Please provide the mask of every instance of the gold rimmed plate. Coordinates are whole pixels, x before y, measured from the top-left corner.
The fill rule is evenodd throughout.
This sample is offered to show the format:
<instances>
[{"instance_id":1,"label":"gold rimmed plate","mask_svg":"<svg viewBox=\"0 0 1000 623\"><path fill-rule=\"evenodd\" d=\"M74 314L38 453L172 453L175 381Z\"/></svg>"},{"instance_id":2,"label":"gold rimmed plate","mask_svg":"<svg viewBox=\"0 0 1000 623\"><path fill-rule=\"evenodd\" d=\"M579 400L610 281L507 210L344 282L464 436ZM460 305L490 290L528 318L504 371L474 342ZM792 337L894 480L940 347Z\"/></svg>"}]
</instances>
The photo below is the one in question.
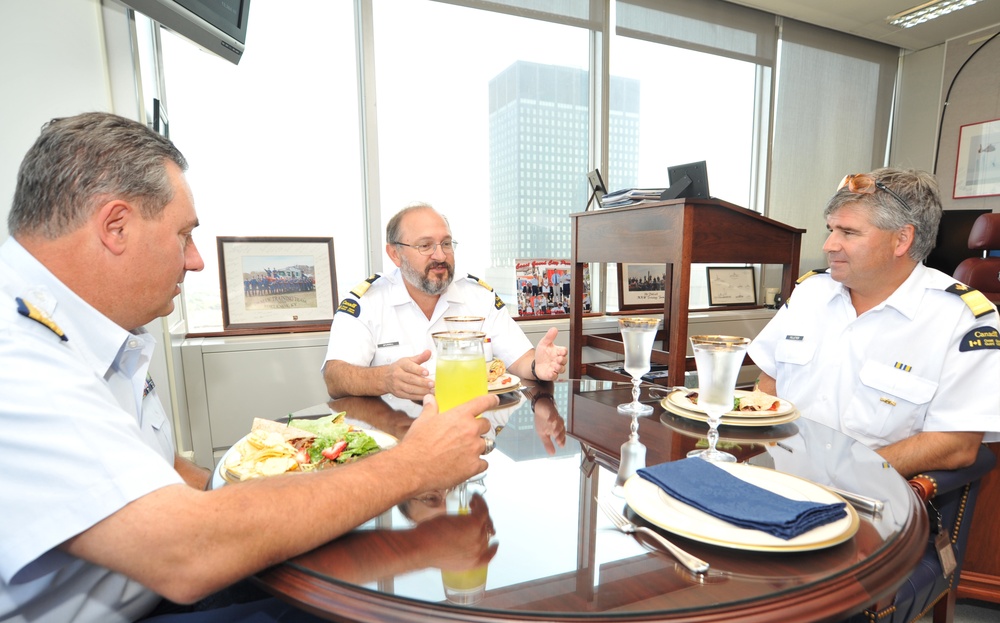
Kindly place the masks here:
<instances>
[{"instance_id":1,"label":"gold rimmed plate","mask_svg":"<svg viewBox=\"0 0 1000 623\"><path fill-rule=\"evenodd\" d=\"M792 406L790 410L780 409L774 412L770 411L744 412L732 411L722 416L720 425L731 426L758 427L773 426L792 422L800 417L800 412ZM665 411L683 418L699 422L707 422L707 415L702 411L687 409L678 406L677 393L683 398L683 394L692 390L675 390L659 401ZM786 400L781 402L790 405ZM684 400L690 403L685 397Z\"/></svg>"},{"instance_id":2,"label":"gold rimmed plate","mask_svg":"<svg viewBox=\"0 0 1000 623\"><path fill-rule=\"evenodd\" d=\"M687 398L687 394L699 391L695 388L693 389L675 390L669 393L665 399L671 404L679 409L687 411L705 414L704 408ZM730 411L723 416L738 417L774 417L787 414L796 409L790 402L777 398L779 402L778 408L773 410L757 411ZM737 390L733 393L735 398L740 398L752 393L744 390Z\"/></svg>"},{"instance_id":3,"label":"gold rimmed plate","mask_svg":"<svg viewBox=\"0 0 1000 623\"><path fill-rule=\"evenodd\" d=\"M506 373L488 384L488 391L492 394L502 394L519 390L521 387L520 378L512 374Z\"/></svg>"},{"instance_id":4,"label":"gold rimmed plate","mask_svg":"<svg viewBox=\"0 0 1000 623\"><path fill-rule=\"evenodd\" d=\"M786 540L759 530L740 527L712 516L672 497L656 485L634 474L626 483L624 489L625 499L632 510L648 522L672 533L694 540L719 546L742 550L784 552L811 551L835 546L852 538L859 528L860 521L856 511L851 505L845 503L846 516L833 522L819 526L794 538ZM801 478L766 468L739 463L716 463L718 467L751 484L791 499L827 504L845 502L841 497L825 488Z\"/></svg>"}]
</instances>

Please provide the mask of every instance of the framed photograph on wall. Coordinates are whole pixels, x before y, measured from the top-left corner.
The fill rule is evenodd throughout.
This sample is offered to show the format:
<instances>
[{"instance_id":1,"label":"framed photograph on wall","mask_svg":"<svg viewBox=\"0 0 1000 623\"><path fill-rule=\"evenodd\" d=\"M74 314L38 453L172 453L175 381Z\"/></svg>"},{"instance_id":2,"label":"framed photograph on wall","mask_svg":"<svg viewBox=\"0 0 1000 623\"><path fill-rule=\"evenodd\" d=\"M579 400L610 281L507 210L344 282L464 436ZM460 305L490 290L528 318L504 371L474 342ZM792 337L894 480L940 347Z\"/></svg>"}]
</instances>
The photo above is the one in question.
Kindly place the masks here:
<instances>
[{"instance_id":1,"label":"framed photograph on wall","mask_svg":"<svg viewBox=\"0 0 1000 623\"><path fill-rule=\"evenodd\" d=\"M714 267L707 267L707 275L709 302L710 306L731 305L757 305L757 294L754 267Z\"/></svg>"},{"instance_id":2,"label":"framed photograph on wall","mask_svg":"<svg viewBox=\"0 0 1000 623\"><path fill-rule=\"evenodd\" d=\"M619 308L622 311L663 307L665 301L666 264L635 264L623 263L618 265L618 286Z\"/></svg>"},{"instance_id":3,"label":"framed photograph on wall","mask_svg":"<svg viewBox=\"0 0 1000 623\"><path fill-rule=\"evenodd\" d=\"M251 330L259 334L273 330L317 331L329 329L335 310L337 293L334 260L333 239L329 237L217 237L224 331Z\"/></svg>"},{"instance_id":4,"label":"framed photograph on wall","mask_svg":"<svg viewBox=\"0 0 1000 623\"><path fill-rule=\"evenodd\" d=\"M953 198L964 198L1000 195L1000 123L1000 119L970 124L961 126Z\"/></svg>"}]
</instances>

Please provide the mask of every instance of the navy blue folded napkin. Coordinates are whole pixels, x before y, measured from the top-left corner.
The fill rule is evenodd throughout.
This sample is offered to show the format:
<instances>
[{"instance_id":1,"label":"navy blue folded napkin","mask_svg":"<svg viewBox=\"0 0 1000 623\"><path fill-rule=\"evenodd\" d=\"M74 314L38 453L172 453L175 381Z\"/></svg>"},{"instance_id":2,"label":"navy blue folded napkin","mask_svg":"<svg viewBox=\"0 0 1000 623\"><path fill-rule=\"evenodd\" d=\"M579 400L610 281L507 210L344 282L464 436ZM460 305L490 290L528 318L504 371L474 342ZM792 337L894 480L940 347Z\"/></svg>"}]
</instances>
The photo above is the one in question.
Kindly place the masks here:
<instances>
[{"instance_id":1,"label":"navy blue folded napkin","mask_svg":"<svg viewBox=\"0 0 1000 623\"><path fill-rule=\"evenodd\" d=\"M644 479L657 485L671 496L710 515L738 526L762 531L786 540L793 538L814 528L840 519L847 515L844 503L825 504L814 502L793 500L766 490L743 480L709 462L697 457L693 457L640 469L636 472Z\"/></svg>"}]
</instances>

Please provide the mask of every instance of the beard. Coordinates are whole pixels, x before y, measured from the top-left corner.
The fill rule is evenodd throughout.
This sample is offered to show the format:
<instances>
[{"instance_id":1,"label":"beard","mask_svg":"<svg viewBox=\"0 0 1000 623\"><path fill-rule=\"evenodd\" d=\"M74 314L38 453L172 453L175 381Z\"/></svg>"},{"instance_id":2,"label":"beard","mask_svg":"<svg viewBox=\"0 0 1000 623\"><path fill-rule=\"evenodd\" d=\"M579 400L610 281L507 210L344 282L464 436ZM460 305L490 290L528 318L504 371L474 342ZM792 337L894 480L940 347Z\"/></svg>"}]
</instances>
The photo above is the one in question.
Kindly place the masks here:
<instances>
[{"instance_id":1,"label":"beard","mask_svg":"<svg viewBox=\"0 0 1000 623\"><path fill-rule=\"evenodd\" d=\"M400 269L406 281L424 293L433 296L440 295L447 289L454 279L454 265L446 261L440 262L433 262L427 265L423 273L409 263L405 256L401 256L401 262ZM430 277L430 271L438 268L445 268L447 272L446 276L442 278L434 278Z\"/></svg>"}]
</instances>

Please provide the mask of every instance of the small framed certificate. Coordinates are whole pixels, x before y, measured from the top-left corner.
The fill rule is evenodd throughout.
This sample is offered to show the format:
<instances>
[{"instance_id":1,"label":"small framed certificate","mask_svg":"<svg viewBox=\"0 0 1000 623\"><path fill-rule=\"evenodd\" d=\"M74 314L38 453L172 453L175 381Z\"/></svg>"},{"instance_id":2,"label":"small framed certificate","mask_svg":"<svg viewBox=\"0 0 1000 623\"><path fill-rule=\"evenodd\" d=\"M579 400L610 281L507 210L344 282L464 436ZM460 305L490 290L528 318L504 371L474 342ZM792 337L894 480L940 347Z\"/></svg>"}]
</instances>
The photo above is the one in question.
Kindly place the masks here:
<instances>
[{"instance_id":1,"label":"small framed certificate","mask_svg":"<svg viewBox=\"0 0 1000 623\"><path fill-rule=\"evenodd\" d=\"M710 306L739 305L757 305L757 296L754 267L725 267L713 266L707 268L707 275L709 302Z\"/></svg>"}]
</instances>

